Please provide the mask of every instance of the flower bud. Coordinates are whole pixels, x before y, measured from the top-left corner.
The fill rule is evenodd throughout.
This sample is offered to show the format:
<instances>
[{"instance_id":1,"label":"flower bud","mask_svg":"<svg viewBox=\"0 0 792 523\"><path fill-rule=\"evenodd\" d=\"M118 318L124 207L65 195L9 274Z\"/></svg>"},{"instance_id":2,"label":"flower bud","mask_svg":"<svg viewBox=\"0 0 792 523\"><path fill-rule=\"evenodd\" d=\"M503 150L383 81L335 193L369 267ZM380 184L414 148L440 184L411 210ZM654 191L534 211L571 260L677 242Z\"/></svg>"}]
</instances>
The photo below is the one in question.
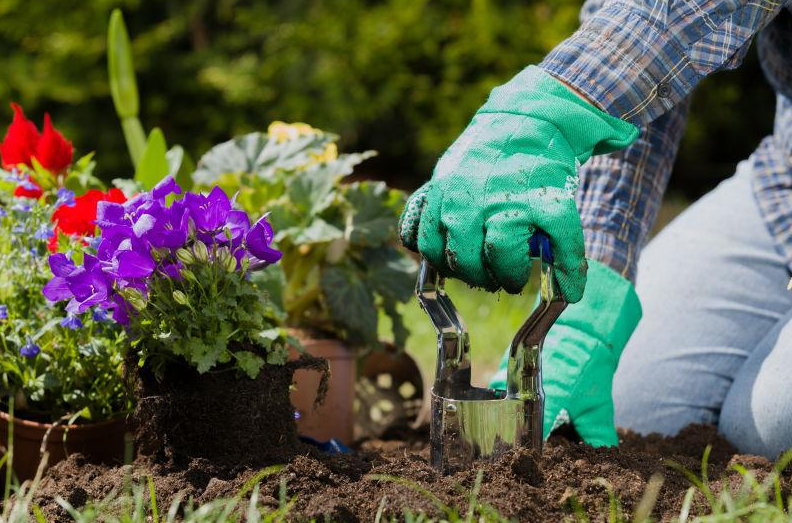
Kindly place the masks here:
<instances>
[{"instance_id":1,"label":"flower bud","mask_svg":"<svg viewBox=\"0 0 792 523\"><path fill-rule=\"evenodd\" d=\"M182 305L189 306L189 300L186 294L183 292L179 290L174 290L172 294L175 301L180 304Z\"/></svg>"},{"instance_id":2,"label":"flower bud","mask_svg":"<svg viewBox=\"0 0 792 523\"><path fill-rule=\"evenodd\" d=\"M146 309L147 303L143 295L139 290L132 288L126 288L119 292L124 298L135 310L140 311Z\"/></svg>"},{"instance_id":3,"label":"flower bud","mask_svg":"<svg viewBox=\"0 0 792 523\"><path fill-rule=\"evenodd\" d=\"M193 247L193 252L195 257L198 262L203 263L208 263L209 255L207 247L204 243L197 239Z\"/></svg>"},{"instance_id":4,"label":"flower bud","mask_svg":"<svg viewBox=\"0 0 792 523\"><path fill-rule=\"evenodd\" d=\"M186 265L190 265L194 264L196 260L192 253L188 250L184 248L179 248L176 252L176 256L179 261Z\"/></svg>"},{"instance_id":5,"label":"flower bud","mask_svg":"<svg viewBox=\"0 0 792 523\"><path fill-rule=\"evenodd\" d=\"M197 279L195 275L191 270L184 268L180 270L180 274L186 279L194 282L198 280Z\"/></svg>"},{"instance_id":6,"label":"flower bud","mask_svg":"<svg viewBox=\"0 0 792 523\"><path fill-rule=\"evenodd\" d=\"M227 247L222 247L217 249L216 256L216 263L223 267L226 271L230 273L236 271L236 260Z\"/></svg>"}]
</instances>

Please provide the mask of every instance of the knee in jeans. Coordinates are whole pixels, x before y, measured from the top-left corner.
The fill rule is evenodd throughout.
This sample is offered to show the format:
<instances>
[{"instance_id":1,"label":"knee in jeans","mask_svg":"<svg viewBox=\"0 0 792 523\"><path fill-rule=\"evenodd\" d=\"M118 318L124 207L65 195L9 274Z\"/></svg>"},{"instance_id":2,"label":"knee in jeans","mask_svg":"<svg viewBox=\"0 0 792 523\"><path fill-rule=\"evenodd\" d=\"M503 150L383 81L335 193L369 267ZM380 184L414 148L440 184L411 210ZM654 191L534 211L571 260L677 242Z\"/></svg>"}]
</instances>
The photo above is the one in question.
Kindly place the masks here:
<instances>
[{"instance_id":1,"label":"knee in jeans","mask_svg":"<svg viewBox=\"0 0 792 523\"><path fill-rule=\"evenodd\" d=\"M741 452L764 456L772 460L792 447L792 402L786 394L759 394L754 395L750 394L737 398L730 396L724 404L718 425L718 431Z\"/></svg>"}]
</instances>

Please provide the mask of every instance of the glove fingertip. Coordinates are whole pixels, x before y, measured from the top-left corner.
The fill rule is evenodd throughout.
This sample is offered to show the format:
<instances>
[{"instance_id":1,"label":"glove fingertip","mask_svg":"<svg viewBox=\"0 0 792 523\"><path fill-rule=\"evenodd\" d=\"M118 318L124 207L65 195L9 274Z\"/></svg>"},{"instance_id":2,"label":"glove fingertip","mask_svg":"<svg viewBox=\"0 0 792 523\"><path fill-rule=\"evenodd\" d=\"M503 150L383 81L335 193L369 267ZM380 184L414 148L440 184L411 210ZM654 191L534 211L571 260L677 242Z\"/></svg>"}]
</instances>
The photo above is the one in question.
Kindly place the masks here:
<instances>
[{"instance_id":1,"label":"glove fingertip","mask_svg":"<svg viewBox=\"0 0 792 523\"><path fill-rule=\"evenodd\" d=\"M418 234L421 216L426 205L428 190L425 185L410 196L401 214L398 224L398 233L401 243L407 248L415 252L418 252Z\"/></svg>"}]
</instances>

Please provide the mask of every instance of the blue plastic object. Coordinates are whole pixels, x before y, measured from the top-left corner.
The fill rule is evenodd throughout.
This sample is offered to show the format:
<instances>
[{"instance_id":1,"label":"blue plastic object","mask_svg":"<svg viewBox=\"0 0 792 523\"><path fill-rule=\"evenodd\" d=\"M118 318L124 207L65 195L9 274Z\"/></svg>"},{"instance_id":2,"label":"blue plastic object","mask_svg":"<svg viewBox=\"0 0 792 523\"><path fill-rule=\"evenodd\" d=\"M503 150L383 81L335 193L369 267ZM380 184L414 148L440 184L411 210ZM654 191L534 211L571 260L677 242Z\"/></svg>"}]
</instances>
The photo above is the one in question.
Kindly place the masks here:
<instances>
[{"instance_id":1,"label":"blue plastic object","mask_svg":"<svg viewBox=\"0 0 792 523\"><path fill-rule=\"evenodd\" d=\"M529 246L532 257L539 257L541 251L543 260L549 263L553 263L553 257L549 237L544 234L544 233L537 231L531 237L529 241Z\"/></svg>"},{"instance_id":2,"label":"blue plastic object","mask_svg":"<svg viewBox=\"0 0 792 523\"><path fill-rule=\"evenodd\" d=\"M300 436L299 439L304 442L312 445L318 448L325 453L333 455L334 454L349 453L352 451L338 440L332 439L322 442L308 436Z\"/></svg>"}]
</instances>

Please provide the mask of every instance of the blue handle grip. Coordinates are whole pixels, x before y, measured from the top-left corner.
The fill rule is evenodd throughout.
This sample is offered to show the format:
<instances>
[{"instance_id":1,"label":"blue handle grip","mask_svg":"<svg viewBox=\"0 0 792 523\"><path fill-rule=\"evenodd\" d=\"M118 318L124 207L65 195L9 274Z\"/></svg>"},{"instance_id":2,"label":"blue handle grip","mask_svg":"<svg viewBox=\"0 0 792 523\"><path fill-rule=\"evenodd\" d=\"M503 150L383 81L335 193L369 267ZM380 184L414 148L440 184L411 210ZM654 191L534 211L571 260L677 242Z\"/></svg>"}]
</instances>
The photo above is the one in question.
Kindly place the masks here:
<instances>
[{"instance_id":1,"label":"blue handle grip","mask_svg":"<svg viewBox=\"0 0 792 523\"><path fill-rule=\"evenodd\" d=\"M549 237L543 233L536 231L531 237L529 241L529 245L531 257L539 257L541 252L543 261L553 264L553 257Z\"/></svg>"}]
</instances>

